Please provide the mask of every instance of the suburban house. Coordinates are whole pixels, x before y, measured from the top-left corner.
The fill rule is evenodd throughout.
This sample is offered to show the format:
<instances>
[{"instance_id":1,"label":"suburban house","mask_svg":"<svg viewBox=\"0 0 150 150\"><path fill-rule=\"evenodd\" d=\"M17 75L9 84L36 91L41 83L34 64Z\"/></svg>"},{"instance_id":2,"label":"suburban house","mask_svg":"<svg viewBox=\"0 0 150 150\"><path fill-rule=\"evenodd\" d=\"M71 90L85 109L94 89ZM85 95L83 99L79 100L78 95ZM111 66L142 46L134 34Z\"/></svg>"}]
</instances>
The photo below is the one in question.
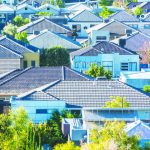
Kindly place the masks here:
<instances>
[{"instance_id":1,"label":"suburban house","mask_svg":"<svg viewBox=\"0 0 150 150\"><path fill-rule=\"evenodd\" d=\"M36 35L32 35L28 37L28 40L30 44L37 47L41 49L46 48L48 49L49 48L56 46L61 46L69 50L70 51L72 51L77 50L81 48L81 44L79 42L75 41L72 39L63 35L49 31L50 30L45 30L40 33L41 34Z\"/></svg>"},{"instance_id":2,"label":"suburban house","mask_svg":"<svg viewBox=\"0 0 150 150\"><path fill-rule=\"evenodd\" d=\"M145 85L150 85L150 70L148 69L142 69L141 71L131 72L121 72L119 80L120 81L129 85L138 89L142 89Z\"/></svg>"},{"instance_id":3,"label":"suburban house","mask_svg":"<svg viewBox=\"0 0 150 150\"><path fill-rule=\"evenodd\" d=\"M116 117L116 120L123 120L127 122L135 121L135 118L145 121L149 122L150 114L150 110L148 109L150 106L150 97L144 94L139 91L128 86L118 81L109 80L101 81L103 80L83 81L67 81L57 80L56 82L50 83L43 86L39 88L31 90L16 97L11 97L11 101L10 99L12 109L15 109L21 106L25 108L30 118L35 122L43 122L47 120L51 116L51 112L55 110L64 110L62 109L73 111L81 112L83 121L87 128L90 128L90 124L94 123L98 125L102 125L105 120L113 121ZM111 100L111 96L118 96L125 97L128 103L129 101L130 107L125 109L123 105L122 108L113 108L115 109L107 108L103 108L106 102ZM1 89L3 85L0 88Z\"/></svg>"},{"instance_id":4,"label":"suburban house","mask_svg":"<svg viewBox=\"0 0 150 150\"><path fill-rule=\"evenodd\" d=\"M1 37L0 40L0 73L8 72L13 70L16 69L21 69L26 68L31 66L36 67L38 67L40 62L39 53L39 49L30 45L27 46L23 43L12 38L5 36Z\"/></svg>"},{"instance_id":5,"label":"suburban house","mask_svg":"<svg viewBox=\"0 0 150 150\"><path fill-rule=\"evenodd\" d=\"M40 33L42 31L46 29L47 29L53 32L61 34L66 35L72 31L68 28L62 25L57 24L53 22L46 18L41 18L37 20L29 23L23 26L18 28L17 32L21 32L26 31L28 35L34 34L36 35Z\"/></svg>"},{"instance_id":6,"label":"suburban house","mask_svg":"<svg viewBox=\"0 0 150 150\"><path fill-rule=\"evenodd\" d=\"M135 122L127 124L125 130L127 132L128 136L132 136L135 135L139 136L140 140L140 143L141 147L144 147L147 142L150 142L150 128L147 124L140 120L136 120Z\"/></svg>"},{"instance_id":7,"label":"suburban house","mask_svg":"<svg viewBox=\"0 0 150 150\"><path fill-rule=\"evenodd\" d=\"M16 14L19 15L20 15L25 18L27 18L31 15L36 13L37 11L35 7L27 4L26 2L25 4L24 4L17 6L16 10Z\"/></svg>"},{"instance_id":8,"label":"suburban house","mask_svg":"<svg viewBox=\"0 0 150 150\"><path fill-rule=\"evenodd\" d=\"M70 14L68 18L68 26L77 33L78 37L88 37L88 33L87 35L86 30L96 25L98 25L98 24L103 22L103 19L102 18L97 16L90 11L89 11L85 9L83 10L78 11L73 14Z\"/></svg>"},{"instance_id":9,"label":"suburban house","mask_svg":"<svg viewBox=\"0 0 150 150\"><path fill-rule=\"evenodd\" d=\"M103 65L106 70L110 70L112 73L113 77L119 77L121 71L138 71L139 69L139 64L140 58L139 60L139 55L133 52L119 46L113 43L105 41L102 41L98 43L92 46L91 46L78 50L74 52L70 53L71 67L73 69L82 72L84 72L89 69L90 65L95 63L96 64L99 66Z\"/></svg>"},{"instance_id":10,"label":"suburban house","mask_svg":"<svg viewBox=\"0 0 150 150\"><path fill-rule=\"evenodd\" d=\"M131 2L127 4L127 8L130 9L132 9L140 5L141 4L143 3L141 2Z\"/></svg>"},{"instance_id":11,"label":"suburban house","mask_svg":"<svg viewBox=\"0 0 150 150\"><path fill-rule=\"evenodd\" d=\"M125 35L130 35L137 30L135 30L135 29L123 23L116 20L112 20L114 21L109 21L106 23L101 23L93 27L86 30L86 31L88 34L88 40L89 44L95 44L99 41L110 41Z\"/></svg>"},{"instance_id":12,"label":"suburban house","mask_svg":"<svg viewBox=\"0 0 150 150\"><path fill-rule=\"evenodd\" d=\"M127 11L123 10L121 11L119 11L113 14L108 18L111 20L116 20L120 22L122 22L136 29L141 28L141 26L140 28L141 24L140 19L133 15L128 13Z\"/></svg>"},{"instance_id":13,"label":"suburban house","mask_svg":"<svg viewBox=\"0 0 150 150\"><path fill-rule=\"evenodd\" d=\"M58 15L60 14L60 8L57 7L53 5L49 4L44 4L46 5L41 5L41 6L37 8L37 12L47 12L52 13L52 14L57 16Z\"/></svg>"},{"instance_id":14,"label":"suburban house","mask_svg":"<svg viewBox=\"0 0 150 150\"><path fill-rule=\"evenodd\" d=\"M37 7L41 6L41 5L43 1L44 0L23 0L17 4L20 5L26 4L31 5L35 7Z\"/></svg>"}]
</instances>

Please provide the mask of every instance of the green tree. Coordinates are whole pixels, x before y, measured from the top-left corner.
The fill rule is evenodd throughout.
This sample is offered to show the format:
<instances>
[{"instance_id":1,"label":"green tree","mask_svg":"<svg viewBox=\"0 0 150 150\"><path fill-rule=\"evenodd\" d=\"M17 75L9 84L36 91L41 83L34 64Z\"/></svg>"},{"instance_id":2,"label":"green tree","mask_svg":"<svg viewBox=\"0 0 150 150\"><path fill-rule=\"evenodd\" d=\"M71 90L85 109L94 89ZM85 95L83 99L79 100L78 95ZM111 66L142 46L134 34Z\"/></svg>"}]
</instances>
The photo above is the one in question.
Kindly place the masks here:
<instances>
[{"instance_id":1,"label":"green tree","mask_svg":"<svg viewBox=\"0 0 150 150\"><path fill-rule=\"evenodd\" d=\"M10 35L10 36L14 37L17 31L17 26L14 25L10 23L9 23L4 27L3 32L3 34L6 35Z\"/></svg>"},{"instance_id":2,"label":"green tree","mask_svg":"<svg viewBox=\"0 0 150 150\"><path fill-rule=\"evenodd\" d=\"M25 19L20 16L16 16L13 20L15 26L16 25L18 27L22 26L30 22L29 18L25 18Z\"/></svg>"},{"instance_id":3,"label":"green tree","mask_svg":"<svg viewBox=\"0 0 150 150\"><path fill-rule=\"evenodd\" d=\"M150 85L146 85L143 87L143 91L149 93L150 93Z\"/></svg>"},{"instance_id":4,"label":"green tree","mask_svg":"<svg viewBox=\"0 0 150 150\"><path fill-rule=\"evenodd\" d=\"M104 77L104 75L107 79L111 79L112 78L112 74L111 71L105 70L103 66L100 66L100 67L96 64L92 64L88 70L87 69L86 74L94 78L100 77Z\"/></svg>"},{"instance_id":5,"label":"green tree","mask_svg":"<svg viewBox=\"0 0 150 150\"><path fill-rule=\"evenodd\" d=\"M101 13L100 11L99 16L103 18L104 19L108 18L110 15L114 13L114 12L109 10L107 7L103 7Z\"/></svg>"},{"instance_id":6,"label":"green tree","mask_svg":"<svg viewBox=\"0 0 150 150\"><path fill-rule=\"evenodd\" d=\"M64 0L56 0L56 5L61 8L64 8L65 7L65 3Z\"/></svg>"},{"instance_id":7,"label":"green tree","mask_svg":"<svg viewBox=\"0 0 150 150\"><path fill-rule=\"evenodd\" d=\"M53 16L53 13L51 12L39 12L35 14L38 16Z\"/></svg>"},{"instance_id":8,"label":"green tree","mask_svg":"<svg viewBox=\"0 0 150 150\"><path fill-rule=\"evenodd\" d=\"M24 31L22 32L16 33L15 35L15 39L16 39L25 43L29 43L29 41L27 39L27 35L26 31Z\"/></svg>"},{"instance_id":9,"label":"green tree","mask_svg":"<svg viewBox=\"0 0 150 150\"><path fill-rule=\"evenodd\" d=\"M143 14L143 9L139 6L137 6L134 12L133 11L134 15L138 16L142 14Z\"/></svg>"},{"instance_id":10,"label":"green tree","mask_svg":"<svg viewBox=\"0 0 150 150\"><path fill-rule=\"evenodd\" d=\"M69 141L70 142L68 142L64 144L59 144L54 147L54 150L80 150L80 147L79 146L75 146L75 144L74 143Z\"/></svg>"},{"instance_id":11,"label":"green tree","mask_svg":"<svg viewBox=\"0 0 150 150\"><path fill-rule=\"evenodd\" d=\"M113 0L99 0L99 4L102 6L108 6L112 5Z\"/></svg>"},{"instance_id":12,"label":"green tree","mask_svg":"<svg viewBox=\"0 0 150 150\"><path fill-rule=\"evenodd\" d=\"M69 52L64 48L62 47L56 46L54 47L53 47L49 49L45 49L42 51L40 59L41 59L41 66L69 66L70 64Z\"/></svg>"},{"instance_id":13,"label":"green tree","mask_svg":"<svg viewBox=\"0 0 150 150\"><path fill-rule=\"evenodd\" d=\"M50 0L50 4L52 5L56 5L55 4L54 0Z\"/></svg>"},{"instance_id":14,"label":"green tree","mask_svg":"<svg viewBox=\"0 0 150 150\"><path fill-rule=\"evenodd\" d=\"M128 150L126 149L135 150L140 150L139 145L139 140L137 136L134 136L128 137L127 133L124 131L125 125L125 123L123 122L119 122L116 121L112 122L107 122L103 125L105 126L99 130L97 129L92 130L90 134L90 139L91 143L87 145L89 149L87 150L94 150L92 149L103 150L116 150L114 149L121 150Z\"/></svg>"},{"instance_id":15,"label":"green tree","mask_svg":"<svg viewBox=\"0 0 150 150\"><path fill-rule=\"evenodd\" d=\"M126 98L123 98L119 96L111 96L112 100L106 102L104 107L109 108L125 108L130 107L130 105L126 100Z\"/></svg>"}]
</instances>

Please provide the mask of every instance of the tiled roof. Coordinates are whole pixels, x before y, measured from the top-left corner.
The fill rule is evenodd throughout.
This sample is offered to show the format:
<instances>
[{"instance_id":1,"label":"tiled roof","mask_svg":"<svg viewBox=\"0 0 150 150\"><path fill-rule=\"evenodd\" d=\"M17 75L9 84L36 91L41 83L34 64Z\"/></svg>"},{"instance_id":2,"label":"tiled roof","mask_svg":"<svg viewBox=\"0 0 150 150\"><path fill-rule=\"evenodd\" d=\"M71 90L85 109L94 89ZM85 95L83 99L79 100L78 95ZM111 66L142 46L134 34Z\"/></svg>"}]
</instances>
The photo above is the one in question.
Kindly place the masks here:
<instances>
[{"instance_id":1,"label":"tiled roof","mask_svg":"<svg viewBox=\"0 0 150 150\"><path fill-rule=\"evenodd\" d=\"M1 45L0 46L0 59L18 59L23 57L24 56L17 54L19 53L16 53L5 47Z\"/></svg>"},{"instance_id":2,"label":"tiled roof","mask_svg":"<svg viewBox=\"0 0 150 150\"><path fill-rule=\"evenodd\" d=\"M131 107L139 108L150 107L150 97L126 85L118 81L114 81L110 80L112 81L61 81L57 83L52 86L52 85L44 90L43 91L47 93L51 94L62 100L65 100L68 105L82 107L101 107L105 105L105 102L111 100L110 96L118 96L125 97L128 103L129 101Z\"/></svg>"},{"instance_id":3,"label":"tiled roof","mask_svg":"<svg viewBox=\"0 0 150 150\"><path fill-rule=\"evenodd\" d=\"M73 52L70 54L72 58L75 56L97 56L99 54L106 54L119 53L121 55L130 55L134 54L134 53L123 48L113 43L105 41L102 41L98 43L93 46L92 46L78 50L74 52Z\"/></svg>"},{"instance_id":4,"label":"tiled roof","mask_svg":"<svg viewBox=\"0 0 150 150\"><path fill-rule=\"evenodd\" d=\"M67 8L69 11L77 11L83 9L85 9L91 11L91 8L81 3L77 3Z\"/></svg>"},{"instance_id":5,"label":"tiled roof","mask_svg":"<svg viewBox=\"0 0 150 150\"><path fill-rule=\"evenodd\" d=\"M25 3L29 4L33 2L33 0L23 0L17 5L21 5ZM41 4L43 1L44 0L34 0L34 2Z\"/></svg>"},{"instance_id":6,"label":"tiled roof","mask_svg":"<svg viewBox=\"0 0 150 150\"><path fill-rule=\"evenodd\" d=\"M25 3L23 4L22 4L18 6L17 7L17 11L21 10L19 9L24 9L26 7L32 9L30 10L34 10L32 11L36 13L36 11L37 11L35 7L30 5L26 3Z\"/></svg>"},{"instance_id":7,"label":"tiled roof","mask_svg":"<svg viewBox=\"0 0 150 150\"><path fill-rule=\"evenodd\" d=\"M0 83L0 94L4 94L3 95L7 94L9 95L10 93L15 95L20 93L20 94L28 91L50 83L59 80L65 80L69 81L80 80L90 80L90 78L67 67L39 67L37 68L30 68L21 72L14 77L10 78L7 80L3 81L3 83Z\"/></svg>"},{"instance_id":8,"label":"tiled roof","mask_svg":"<svg viewBox=\"0 0 150 150\"><path fill-rule=\"evenodd\" d=\"M123 10L124 11L119 11L113 14L108 18L112 19L117 20L121 22L140 22L140 21L136 16L132 15L127 12Z\"/></svg>"},{"instance_id":9,"label":"tiled roof","mask_svg":"<svg viewBox=\"0 0 150 150\"><path fill-rule=\"evenodd\" d=\"M137 6L143 3L141 2L131 2L126 6L130 9L135 8Z\"/></svg>"},{"instance_id":10,"label":"tiled roof","mask_svg":"<svg viewBox=\"0 0 150 150\"><path fill-rule=\"evenodd\" d=\"M39 11L40 11L46 8L51 7L49 8L53 9L57 11L61 11L59 10L61 9L53 5L49 4L46 4L42 5L36 9Z\"/></svg>"},{"instance_id":11,"label":"tiled roof","mask_svg":"<svg viewBox=\"0 0 150 150\"><path fill-rule=\"evenodd\" d=\"M47 29L53 32L60 33L65 33L70 32L70 29L62 25L59 25L51 21L46 18L41 18L37 20L29 23L19 28L18 28L17 32L27 31L25 30L32 28L34 26L36 26L36 30L41 31Z\"/></svg>"},{"instance_id":12,"label":"tiled roof","mask_svg":"<svg viewBox=\"0 0 150 150\"><path fill-rule=\"evenodd\" d=\"M144 2L139 5L143 10L145 10L150 9L150 2Z\"/></svg>"},{"instance_id":13,"label":"tiled roof","mask_svg":"<svg viewBox=\"0 0 150 150\"><path fill-rule=\"evenodd\" d=\"M14 13L14 11L13 7L12 7L9 5L5 4L1 4L0 7L0 12Z\"/></svg>"},{"instance_id":14,"label":"tiled roof","mask_svg":"<svg viewBox=\"0 0 150 150\"><path fill-rule=\"evenodd\" d=\"M138 32L133 34L130 36L125 38L123 37L121 38L126 39L126 43L124 47L133 51L137 51L136 52L140 50L142 50L142 49L145 43L146 45L146 42L150 42L150 36L144 34L140 32Z\"/></svg>"},{"instance_id":15,"label":"tiled roof","mask_svg":"<svg viewBox=\"0 0 150 150\"><path fill-rule=\"evenodd\" d=\"M14 39L7 36L2 36L4 37L0 37L0 45L1 45L11 50L16 53L21 55L27 52L33 53L38 51L38 48L35 47L30 45L26 46L28 45L24 45L26 44L22 42Z\"/></svg>"},{"instance_id":16,"label":"tiled roof","mask_svg":"<svg viewBox=\"0 0 150 150\"><path fill-rule=\"evenodd\" d=\"M69 17L69 21L74 22L101 22L104 20L102 18L97 16L91 12L85 9L80 11L79 11L74 14L71 14Z\"/></svg>"},{"instance_id":17,"label":"tiled roof","mask_svg":"<svg viewBox=\"0 0 150 150\"><path fill-rule=\"evenodd\" d=\"M150 22L150 13L148 13L144 19L142 21L146 22Z\"/></svg>"},{"instance_id":18,"label":"tiled roof","mask_svg":"<svg viewBox=\"0 0 150 150\"><path fill-rule=\"evenodd\" d=\"M150 139L150 127L143 122L139 120L136 121L132 123L128 124L127 125L125 129L125 130L129 136L131 136L136 135L140 137L140 139Z\"/></svg>"}]
</instances>

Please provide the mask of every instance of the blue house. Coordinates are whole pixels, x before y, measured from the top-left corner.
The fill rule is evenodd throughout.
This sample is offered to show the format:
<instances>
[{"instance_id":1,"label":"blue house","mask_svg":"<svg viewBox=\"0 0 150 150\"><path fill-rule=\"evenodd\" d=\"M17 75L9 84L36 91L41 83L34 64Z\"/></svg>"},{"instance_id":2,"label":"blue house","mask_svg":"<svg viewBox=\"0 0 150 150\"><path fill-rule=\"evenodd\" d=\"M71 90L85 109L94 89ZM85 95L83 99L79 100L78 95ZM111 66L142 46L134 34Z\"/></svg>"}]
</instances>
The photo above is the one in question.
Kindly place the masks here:
<instances>
[{"instance_id":1,"label":"blue house","mask_svg":"<svg viewBox=\"0 0 150 150\"><path fill-rule=\"evenodd\" d=\"M106 70L110 70L112 73L114 78L120 76L120 72L123 71L138 71L139 69L139 55L134 52L130 51L115 44L110 42L104 41L102 41L92 46L75 51L70 54L71 66L72 69L82 72L84 72L89 69L90 65L94 63L99 66L103 65Z\"/></svg>"}]
</instances>

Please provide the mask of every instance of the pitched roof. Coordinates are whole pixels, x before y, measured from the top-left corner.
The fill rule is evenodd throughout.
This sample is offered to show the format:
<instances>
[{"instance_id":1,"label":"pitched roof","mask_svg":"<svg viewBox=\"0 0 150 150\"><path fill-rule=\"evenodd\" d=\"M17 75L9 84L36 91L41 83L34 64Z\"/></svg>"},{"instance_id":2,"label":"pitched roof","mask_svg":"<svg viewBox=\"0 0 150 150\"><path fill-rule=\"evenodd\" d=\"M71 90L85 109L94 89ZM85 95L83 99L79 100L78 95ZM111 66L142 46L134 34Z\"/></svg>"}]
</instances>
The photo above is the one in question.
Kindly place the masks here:
<instances>
[{"instance_id":1,"label":"pitched roof","mask_svg":"<svg viewBox=\"0 0 150 150\"><path fill-rule=\"evenodd\" d=\"M119 11L113 14L108 18L112 19L117 20L121 22L140 22L140 21L136 16L132 15L127 12L123 10L124 11Z\"/></svg>"},{"instance_id":2,"label":"pitched roof","mask_svg":"<svg viewBox=\"0 0 150 150\"><path fill-rule=\"evenodd\" d=\"M70 11L77 11L85 9L91 11L91 8L81 3L77 3L73 5L68 7L67 9Z\"/></svg>"},{"instance_id":3,"label":"pitched roof","mask_svg":"<svg viewBox=\"0 0 150 150\"><path fill-rule=\"evenodd\" d=\"M72 58L75 56L97 56L99 54L106 54L119 53L121 55L131 55L136 54L123 48L113 43L105 41L102 41L92 46L85 48L75 51L70 54Z\"/></svg>"},{"instance_id":4,"label":"pitched roof","mask_svg":"<svg viewBox=\"0 0 150 150\"><path fill-rule=\"evenodd\" d=\"M144 2L139 5L143 10L146 10L150 8L150 2Z\"/></svg>"},{"instance_id":5,"label":"pitched roof","mask_svg":"<svg viewBox=\"0 0 150 150\"><path fill-rule=\"evenodd\" d=\"M51 30L52 32L61 33L66 33L70 32L70 29L62 25L59 25L53 22L46 18L41 18L37 20L29 23L23 26L18 28L17 31L18 32L26 31L27 30L33 27L34 26L36 26L36 30L41 31L45 29Z\"/></svg>"},{"instance_id":6,"label":"pitched roof","mask_svg":"<svg viewBox=\"0 0 150 150\"><path fill-rule=\"evenodd\" d=\"M18 5L21 5L25 3L30 4L33 2L33 1L33 0L23 0L21 2L20 1ZM43 1L44 0L34 0L34 1L34 2L41 4Z\"/></svg>"},{"instance_id":7,"label":"pitched roof","mask_svg":"<svg viewBox=\"0 0 150 150\"><path fill-rule=\"evenodd\" d=\"M1 94L6 95L4 94L13 95L20 94L31 90L58 80L65 80L69 81L74 80L90 80L91 78L83 74L73 70L67 67L39 67L37 68L27 68L27 69L20 72L14 76L5 80L2 81L4 82L0 82L0 96Z\"/></svg>"},{"instance_id":8,"label":"pitched roof","mask_svg":"<svg viewBox=\"0 0 150 150\"><path fill-rule=\"evenodd\" d=\"M35 36L30 37L32 38L29 37L29 42L33 42L31 41L36 39L37 42L38 38L40 41L39 37L44 36L42 35L46 34L48 39L48 35L52 35L53 37L53 39L52 38L52 36L50 40L54 40L58 40L57 43L57 45L62 45L64 48L65 46L62 41L57 39L57 38L62 39L73 45L73 46L69 48L68 46L68 49L73 49L71 48L76 49L74 48L78 49L82 46L81 45L79 42L75 41L70 38L63 35L58 34L50 31L49 30L45 30L43 31L39 34ZM49 42L49 40L46 41ZM56 36L56 39L55 38Z\"/></svg>"},{"instance_id":9,"label":"pitched roof","mask_svg":"<svg viewBox=\"0 0 150 150\"><path fill-rule=\"evenodd\" d=\"M1 4L0 7L0 12L3 13L14 13L14 11L13 7L12 7L9 5L5 4Z\"/></svg>"},{"instance_id":10,"label":"pitched roof","mask_svg":"<svg viewBox=\"0 0 150 150\"><path fill-rule=\"evenodd\" d=\"M135 32L137 33L133 33L131 36L127 37L125 36L120 38L127 40L126 41L126 43L124 47L127 49L129 49L133 51L138 52L140 50L141 51L144 45L148 42L150 42L150 36L149 36L145 34L140 32Z\"/></svg>"},{"instance_id":11,"label":"pitched roof","mask_svg":"<svg viewBox=\"0 0 150 150\"><path fill-rule=\"evenodd\" d=\"M132 123L128 124L127 125L125 129L125 130L129 136L137 135L140 136L141 139L149 139L150 141L150 127L143 122L139 120L136 121Z\"/></svg>"},{"instance_id":12,"label":"pitched roof","mask_svg":"<svg viewBox=\"0 0 150 150\"><path fill-rule=\"evenodd\" d=\"M130 9L135 8L137 6L143 3L141 2L131 2L126 6Z\"/></svg>"},{"instance_id":13,"label":"pitched roof","mask_svg":"<svg viewBox=\"0 0 150 150\"><path fill-rule=\"evenodd\" d=\"M1 45L0 46L0 59L18 59L23 57L24 56L20 55L17 53Z\"/></svg>"},{"instance_id":14,"label":"pitched roof","mask_svg":"<svg viewBox=\"0 0 150 150\"><path fill-rule=\"evenodd\" d=\"M7 36L2 36L4 37L0 37L0 45L1 45L9 49L15 53L19 54L21 55L25 53L30 53L28 52L33 53L38 51L38 48L35 47L30 45L27 46L26 44L20 41L14 39Z\"/></svg>"},{"instance_id":15,"label":"pitched roof","mask_svg":"<svg viewBox=\"0 0 150 150\"><path fill-rule=\"evenodd\" d=\"M22 4L18 6L17 7L17 11L21 10L19 9L24 9L25 7L29 8L35 12L37 11L35 7L30 5L26 3L25 3L23 4Z\"/></svg>"},{"instance_id":16,"label":"pitched roof","mask_svg":"<svg viewBox=\"0 0 150 150\"><path fill-rule=\"evenodd\" d=\"M132 29L133 31L137 31L135 29L129 26L122 22L115 20L111 20L113 21L109 21L108 23L101 23L90 28L85 31L88 33L89 33L93 31L94 30L99 30L103 29L108 26L114 23L116 23L121 26L125 26L124 27ZM113 28L114 28L114 27L113 26ZM110 31L111 33L111 30Z\"/></svg>"},{"instance_id":17,"label":"pitched roof","mask_svg":"<svg viewBox=\"0 0 150 150\"><path fill-rule=\"evenodd\" d=\"M146 22L150 22L150 13L148 13L145 17L145 19L144 17L142 21Z\"/></svg>"},{"instance_id":18,"label":"pitched roof","mask_svg":"<svg viewBox=\"0 0 150 150\"><path fill-rule=\"evenodd\" d=\"M91 12L85 9L80 11L79 11L74 14L71 14L69 17L69 21L74 22L101 22L104 20L102 18L97 16Z\"/></svg>"},{"instance_id":19,"label":"pitched roof","mask_svg":"<svg viewBox=\"0 0 150 150\"><path fill-rule=\"evenodd\" d=\"M53 9L57 11L61 11L59 10L61 9L53 5L49 4L46 4L42 5L36 9L39 11L40 11L46 8L51 7L49 8Z\"/></svg>"},{"instance_id":20,"label":"pitched roof","mask_svg":"<svg viewBox=\"0 0 150 150\"><path fill-rule=\"evenodd\" d=\"M98 108L104 106L106 101L107 101L111 100L110 96L118 96L125 97L128 103L129 101L130 105L130 108L141 108L150 107L150 97L144 94L137 90L130 87L129 86L118 81L108 80L110 81L105 80L107 81L62 81L55 83L55 84L45 88L45 90L43 89L42 91L53 95L60 99L65 100L68 106L83 107L96 107Z\"/></svg>"}]
</instances>

